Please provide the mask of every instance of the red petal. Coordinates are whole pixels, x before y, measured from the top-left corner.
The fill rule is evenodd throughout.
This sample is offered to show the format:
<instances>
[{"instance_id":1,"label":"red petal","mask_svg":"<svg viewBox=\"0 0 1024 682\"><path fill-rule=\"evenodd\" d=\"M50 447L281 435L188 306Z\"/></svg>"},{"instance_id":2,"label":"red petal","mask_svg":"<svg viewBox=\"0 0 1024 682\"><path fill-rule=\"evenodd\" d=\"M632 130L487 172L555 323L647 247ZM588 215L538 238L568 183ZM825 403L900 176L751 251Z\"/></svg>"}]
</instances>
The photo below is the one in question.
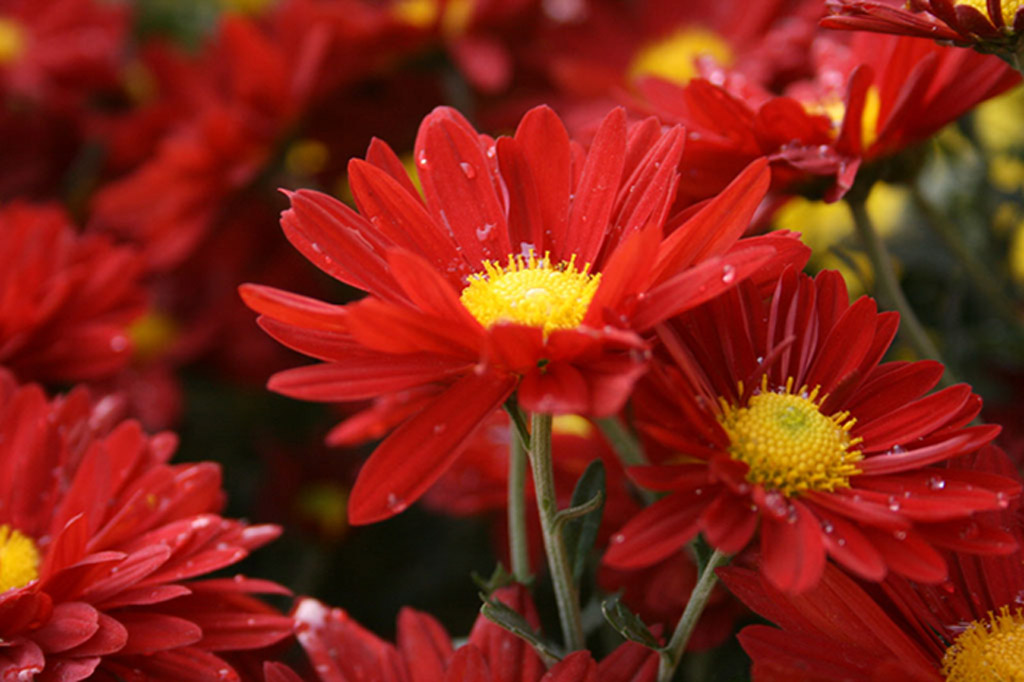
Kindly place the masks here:
<instances>
[{"instance_id":1,"label":"red petal","mask_svg":"<svg viewBox=\"0 0 1024 682\"><path fill-rule=\"evenodd\" d=\"M553 258L557 261L565 261L575 254L577 264L581 266L595 261L606 236L624 165L626 138L626 117L623 109L617 107L605 117L592 142L578 182L575 186L575 197L572 203L565 238L561 244L552 244Z\"/></svg>"},{"instance_id":2,"label":"red petal","mask_svg":"<svg viewBox=\"0 0 1024 682\"><path fill-rule=\"evenodd\" d=\"M597 666L593 659L588 651L579 651L572 653L554 666L541 678L541 682L597 682Z\"/></svg>"},{"instance_id":3,"label":"red petal","mask_svg":"<svg viewBox=\"0 0 1024 682\"><path fill-rule=\"evenodd\" d=\"M676 493L659 500L637 514L617 533L612 538L602 562L614 568L624 569L648 566L668 557L684 545L697 534L699 515L710 501L691 493Z\"/></svg>"},{"instance_id":4,"label":"red petal","mask_svg":"<svg viewBox=\"0 0 1024 682\"><path fill-rule=\"evenodd\" d=\"M360 471L349 501L349 517L352 524L361 525L388 518L402 511L422 494L450 465L459 452L459 448L490 413L501 405L515 387L516 380L512 377L473 373L462 378L439 396L420 413L403 424L377 448Z\"/></svg>"},{"instance_id":5,"label":"red petal","mask_svg":"<svg viewBox=\"0 0 1024 682\"><path fill-rule=\"evenodd\" d=\"M947 578L947 566L941 555L919 535L913 531L904 531L888 532L866 527L862 529L871 542L881 553L890 570L917 582L928 583L939 583Z\"/></svg>"},{"instance_id":6,"label":"red petal","mask_svg":"<svg viewBox=\"0 0 1024 682\"><path fill-rule=\"evenodd\" d=\"M346 312L344 306L333 305L317 300L270 287L253 284L246 284L239 287L239 292L245 304L253 310L283 323L304 328L327 330L342 332L346 329L344 318Z\"/></svg>"},{"instance_id":7,"label":"red petal","mask_svg":"<svg viewBox=\"0 0 1024 682\"><path fill-rule=\"evenodd\" d=\"M80 602L71 602L55 605L50 621L32 634L32 639L48 654L63 652L84 643L94 635L99 628L98 618L99 614L93 606Z\"/></svg>"},{"instance_id":8,"label":"red petal","mask_svg":"<svg viewBox=\"0 0 1024 682\"><path fill-rule=\"evenodd\" d=\"M762 158L750 163L724 190L711 200L696 214L676 230L662 243L654 270L654 278L659 281L667 279L693 264L710 257L720 255L732 246L749 226L754 213L763 199L769 187L771 176L767 161Z\"/></svg>"},{"instance_id":9,"label":"red petal","mask_svg":"<svg viewBox=\"0 0 1024 682\"><path fill-rule=\"evenodd\" d=\"M751 247L706 260L660 283L640 299L632 320L633 329L646 330L660 322L703 303L728 290L755 272L776 255L771 247Z\"/></svg>"},{"instance_id":10,"label":"red petal","mask_svg":"<svg viewBox=\"0 0 1024 682\"><path fill-rule=\"evenodd\" d=\"M491 682L492 676L489 668L480 650L472 644L467 644L456 651L443 678L444 682ZM442 680L439 678L424 678L424 680L433 679ZM418 662L412 666L415 668Z\"/></svg>"},{"instance_id":11,"label":"red petal","mask_svg":"<svg viewBox=\"0 0 1024 682\"><path fill-rule=\"evenodd\" d=\"M866 452L876 452L889 449L900 443L910 443L922 436L928 435L942 426L965 404L972 394L971 387L965 384L950 387L900 407L877 419L865 427L854 429L853 434L864 439L861 449Z\"/></svg>"},{"instance_id":12,"label":"red petal","mask_svg":"<svg viewBox=\"0 0 1024 682\"><path fill-rule=\"evenodd\" d=\"M198 642L202 637L202 631L196 624L184 619L151 612L125 612L117 613L117 618L128 631L128 640L124 648L119 653L123 655L136 654L152 654L158 651L183 647Z\"/></svg>"},{"instance_id":13,"label":"red petal","mask_svg":"<svg viewBox=\"0 0 1024 682\"><path fill-rule=\"evenodd\" d=\"M761 546L762 566L766 579L783 592L800 593L812 588L817 584L824 569L826 556L820 527L815 516L804 504L794 500L790 502L793 510L785 520L777 521L765 515L761 531Z\"/></svg>"},{"instance_id":14,"label":"red petal","mask_svg":"<svg viewBox=\"0 0 1024 682\"><path fill-rule=\"evenodd\" d=\"M354 197L361 213L369 219L372 226L379 230L383 238L398 247L422 255L437 271L450 273L449 280L454 284L474 270L457 248L452 235L440 228L428 213L415 189L410 191L384 171L354 158L349 164L349 177Z\"/></svg>"},{"instance_id":15,"label":"red petal","mask_svg":"<svg viewBox=\"0 0 1024 682\"><path fill-rule=\"evenodd\" d=\"M504 209L499 199L477 134L459 113L446 107L439 107L424 119L416 139L415 155L427 205L436 222L450 230L457 244L462 247L470 267L476 270L483 260L504 260L511 252Z\"/></svg>"},{"instance_id":16,"label":"red petal","mask_svg":"<svg viewBox=\"0 0 1024 682\"><path fill-rule=\"evenodd\" d=\"M479 615L470 634L469 643L479 648L487 662L494 678L494 682L533 682L539 679L544 668L541 660L534 651L526 642ZM523 585L514 584L498 590L491 597L505 604L523 616L536 631L540 628L539 618L528 591Z\"/></svg>"},{"instance_id":17,"label":"red petal","mask_svg":"<svg viewBox=\"0 0 1024 682\"><path fill-rule=\"evenodd\" d=\"M751 510L749 497L724 493L717 496L701 516L701 529L710 544L717 549L729 554L735 554L745 547L752 537L758 525L759 515L756 511Z\"/></svg>"},{"instance_id":18,"label":"red petal","mask_svg":"<svg viewBox=\"0 0 1024 682\"><path fill-rule=\"evenodd\" d=\"M454 375L465 372L469 367L464 360L443 357L430 354L399 355L363 353L350 353L344 364L330 363L295 368L277 373L268 382L268 389L297 399L331 402L366 399L439 381L450 380Z\"/></svg>"},{"instance_id":19,"label":"red petal","mask_svg":"<svg viewBox=\"0 0 1024 682\"><path fill-rule=\"evenodd\" d=\"M397 645L404 659L415 663L411 668L412 682L434 682L443 679L445 668L453 653L451 640L444 628L431 616L406 607L399 612L397 624Z\"/></svg>"}]
</instances>

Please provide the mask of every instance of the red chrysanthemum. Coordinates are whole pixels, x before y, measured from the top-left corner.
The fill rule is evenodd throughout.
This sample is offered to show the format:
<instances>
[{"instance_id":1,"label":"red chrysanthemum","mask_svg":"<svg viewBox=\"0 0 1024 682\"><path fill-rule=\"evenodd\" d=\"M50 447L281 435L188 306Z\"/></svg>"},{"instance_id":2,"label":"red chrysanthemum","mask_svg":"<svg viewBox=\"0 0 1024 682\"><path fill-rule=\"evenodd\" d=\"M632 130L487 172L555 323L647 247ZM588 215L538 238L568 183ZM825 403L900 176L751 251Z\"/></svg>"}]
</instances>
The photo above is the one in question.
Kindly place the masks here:
<instances>
[{"instance_id":1,"label":"red chrysanthemum","mask_svg":"<svg viewBox=\"0 0 1024 682\"><path fill-rule=\"evenodd\" d=\"M406 607L399 613L397 625L397 644L387 643L363 628L341 609L331 609L310 597L298 602L295 614L297 636L312 663L319 682L343 682L354 679L406 682L653 682L657 672L657 653L636 644L625 643L598 664L587 651L574 652L545 672L544 663L525 641L479 616L465 644L455 649L443 626L427 614ZM539 617L526 589L519 584L498 589L492 597L522 614L535 630L539 630Z\"/></svg>"},{"instance_id":2,"label":"red chrysanthemum","mask_svg":"<svg viewBox=\"0 0 1024 682\"><path fill-rule=\"evenodd\" d=\"M114 246L106 237L78 235L63 210L54 206L38 206L17 202L0 208L0 366L10 369L23 380L66 382L95 379L111 375L128 363L132 349L125 328L144 311L146 298L140 279L143 263L132 249Z\"/></svg>"},{"instance_id":3,"label":"red chrysanthemum","mask_svg":"<svg viewBox=\"0 0 1024 682\"><path fill-rule=\"evenodd\" d=\"M18 387L10 376L0 372L0 680L164 680L168 682L240 679L222 654L265 647L291 634L291 621L250 595L263 592L287 593L278 584L243 578L195 580L203 575L233 564L278 535L276 526L252 526L217 515L223 503L218 466L212 463L168 465L177 441L170 433L149 437L133 422L116 423L116 409L109 399L93 404L84 388L49 403L39 386Z\"/></svg>"},{"instance_id":4,"label":"red chrysanthemum","mask_svg":"<svg viewBox=\"0 0 1024 682\"><path fill-rule=\"evenodd\" d=\"M877 582L891 571L924 582L942 581L947 566L936 548L1001 553L1015 548L1012 539L995 529L978 538L962 534L973 512L1004 508L1020 488L1014 480L972 471L940 468L936 464L979 449L998 434L997 426L966 426L979 412L982 400L963 384L925 395L941 377L943 366L931 361L878 363L897 332L897 314L877 312L875 302L865 296L850 305L845 284L837 272L824 272L815 279L788 271L768 300L750 283L658 328L668 356L636 394L638 427L678 455L676 459L633 471L636 480L649 488L671 492L630 521L613 541L604 561L617 567L651 564L676 550L700 531L714 547L731 554L745 548L759 529L761 561L766 578L780 589L797 593L818 583L828 555L855 574Z\"/></svg>"},{"instance_id":5,"label":"red chrysanthemum","mask_svg":"<svg viewBox=\"0 0 1024 682\"><path fill-rule=\"evenodd\" d=\"M126 6L91 0L52 0L45 2L30 0L0 0L0 95L21 97L58 108L74 104L93 88L115 83L129 17Z\"/></svg>"},{"instance_id":6,"label":"red chrysanthemum","mask_svg":"<svg viewBox=\"0 0 1024 682\"><path fill-rule=\"evenodd\" d=\"M267 29L238 16L225 17L215 38L194 63L178 63L176 59L164 57L174 112L185 119L173 123L153 154L133 172L102 187L93 200L90 228L113 233L141 246L151 269L168 270L182 263L228 207L228 201L251 183L268 164L278 142L303 111L330 37L327 27L312 22L296 28L291 21ZM140 143L149 145L152 132L143 128Z\"/></svg>"},{"instance_id":7,"label":"red chrysanthemum","mask_svg":"<svg viewBox=\"0 0 1024 682\"><path fill-rule=\"evenodd\" d=\"M839 199L851 188L861 165L891 156L931 136L981 102L1012 87L1021 77L997 58L911 38L868 34L856 34L848 46L820 35L816 40L817 71L812 79L791 84L780 97L744 80L735 85L725 71L720 76L723 86L699 78L683 88L663 80L645 79L639 86L647 100L647 106L668 122L682 123L688 130L687 147L681 162L681 173L692 182L684 186L694 201L714 193L749 161L766 155L772 163L774 189L784 189L822 177L835 179L825 195L831 200Z\"/></svg>"},{"instance_id":8,"label":"red chrysanthemum","mask_svg":"<svg viewBox=\"0 0 1024 682\"><path fill-rule=\"evenodd\" d=\"M673 199L683 135L679 128L664 131L651 119L629 131L621 109L608 114L588 153L570 142L558 116L543 106L527 113L514 136L495 140L479 134L455 110L439 108L420 127L414 158L425 195L419 195L395 154L381 141L372 142L366 161L352 160L349 171L358 213L330 197L303 189L290 195L293 204L281 222L291 242L324 271L371 294L348 306L336 306L252 284L241 289L246 302L262 315L260 325L280 342L326 363L283 372L272 377L269 388L298 398L331 401L365 399L423 386L435 391L434 397L384 441L361 471L350 500L350 520L359 525L392 516L420 496L452 462L465 439L517 389L519 403L530 412L606 415L618 410L646 365L647 345L639 334L670 315L703 302L754 273L806 255L793 236L771 236L736 242L767 189L768 173L762 160L751 165L720 195L666 236L666 213Z\"/></svg>"},{"instance_id":9,"label":"red chrysanthemum","mask_svg":"<svg viewBox=\"0 0 1024 682\"><path fill-rule=\"evenodd\" d=\"M984 52L993 52L1007 57L1019 53L1022 47L1021 36L1024 31L1024 14L1020 0L913 0L906 2L899 0L827 0L826 5L832 15L822 21L822 25L829 28L860 30L903 35L947 41L966 46L973 46Z\"/></svg>"},{"instance_id":10,"label":"red chrysanthemum","mask_svg":"<svg viewBox=\"0 0 1024 682\"><path fill-rule=\"evenodd\" d=\"M905 680L916 682L997 682L1020 679L1024 652L1024 616L1021 609L1021 595L1024 590L1024 558L1019 551L1007 556L949 555L950 579L939 586L919 585L893 575L877 586L859 584L835 567L828 567L819 586L802 595L780 593L754 571L731 567L719 570L723 580L738 597L778 627L758 625L745 628L738 637L753 661L753 679L757 682L863 680L882 682ZM1004 475L1016 475L1011 464L994 448L989 448L971 462L971 468L991 471L994 465ZM1014 512L1004 512L998 522L1021 540L1020 517Z\"/></svg>"}]
</instances>

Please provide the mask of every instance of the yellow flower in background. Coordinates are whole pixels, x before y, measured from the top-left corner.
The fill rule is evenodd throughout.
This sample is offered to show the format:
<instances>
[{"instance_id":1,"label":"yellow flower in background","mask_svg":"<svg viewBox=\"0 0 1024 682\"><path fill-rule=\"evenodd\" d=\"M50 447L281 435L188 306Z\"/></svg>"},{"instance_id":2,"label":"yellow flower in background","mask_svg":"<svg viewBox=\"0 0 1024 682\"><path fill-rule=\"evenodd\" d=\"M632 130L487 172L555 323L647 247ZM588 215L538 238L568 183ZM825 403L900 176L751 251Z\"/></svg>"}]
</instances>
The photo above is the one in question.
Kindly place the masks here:
<instances>
[{"instance_id":1,"label":"yellow flower in background","mask_svg":"<svg viewBox=\"0 0 1024 682\"><path fill-rule=\"evenodd\" d=\"M847 258L839 257L832 248L842 245L853 237L854 229L853 217L846 202L829 203L794 197L777 211L773 223L773 229L785 229L800 233L802 241L812 249L811 266L816 269L836 269L843 275L852 297L858 296L870 289L873 282L873 275L869 261L865 254L859 250L846 250ZM867 200L867 210L879 233L884 239L897 231L910 201L909 192L904 188L878 181L872 189Z\"/></svg>"}]
</instances>

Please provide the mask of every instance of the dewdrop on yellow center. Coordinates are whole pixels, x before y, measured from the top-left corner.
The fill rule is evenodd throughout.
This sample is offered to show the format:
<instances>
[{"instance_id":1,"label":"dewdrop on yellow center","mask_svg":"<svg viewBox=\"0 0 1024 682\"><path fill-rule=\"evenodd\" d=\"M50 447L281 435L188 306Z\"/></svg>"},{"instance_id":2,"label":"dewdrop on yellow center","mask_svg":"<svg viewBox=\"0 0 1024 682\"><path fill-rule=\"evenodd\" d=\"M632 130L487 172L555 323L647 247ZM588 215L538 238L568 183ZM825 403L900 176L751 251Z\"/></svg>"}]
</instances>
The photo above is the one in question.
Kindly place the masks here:
<instances>
[{"instance_id":1,"label":"dewdrop on yellow center","mask_svg":"<svg viewBox=\"0 0 1024 682\"><path fill-rule=\"evenodd\" d=\"M35 544L31 538L5 524L0 524L0 594L12 589L24 586L37 578L40 558Z\"/></svg>"},{"instance_id":2,"label":"dewdrop on yellow center","mask_svg":"<svg viewBox=\"0 0 1024 682\"><path fill-rule=\"evenodd\" d=\"M545 335L556 329L573 329L581 324L600 282L600 274L589 274L589 264L578 270L574 259L552 266L547 256L538 260L532 250L528 256L509 256L507 264L503 266L491 261L483 261L484 272L471 275L459 299L465 307L485 328L497 323L511 323L543 328Z\"/></svg>"},{"instance_id":3,"label":"dewdrop on yellow center","mask_svg":"<svg viewBox=\"0 0 1024 682\"><path fill-rule=\"evenodd\" d=\"M730 437L730 456L749 465L748 481L791 496L810 491L831 491L849 486L849 477L861 473L855 463L863 458L860 451L850 449L862 440L850 439L849 432L855 422L846 411L827 416L819 410L827 395L819 397L818 387L808 392L805 386L797 393L792 393L793 379L788 380L784 390L770 392L764 376L761 392L751 397L746 407L733 406L721 398L722 413L718 420Z\"/></svg>"},{"instance_id":4,"label":"dewdrop on yellow center","mask_svg":"<svg viewBox=\"0 0 1024 682\"><path fill-rule=\"evenodd\" d=\"M1011 613L1008 606L1003 606L996 615L991 611L986 619L972 622L955 640L943 655L941 672L947 682L1024 682L1024 620L1019 609Z\"/></svg>"}]
</instances>

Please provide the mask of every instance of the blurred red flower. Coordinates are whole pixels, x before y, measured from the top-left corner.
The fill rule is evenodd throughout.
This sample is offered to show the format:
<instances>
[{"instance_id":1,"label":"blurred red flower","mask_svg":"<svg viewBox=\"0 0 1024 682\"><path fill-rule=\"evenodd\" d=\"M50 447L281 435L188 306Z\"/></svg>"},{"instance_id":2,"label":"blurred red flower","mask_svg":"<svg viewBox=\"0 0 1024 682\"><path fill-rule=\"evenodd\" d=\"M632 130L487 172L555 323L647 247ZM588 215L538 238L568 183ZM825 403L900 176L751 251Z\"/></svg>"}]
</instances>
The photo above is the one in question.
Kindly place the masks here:
<instances>
[{"instance_id":1,"label":"blurred red flower","mask_svg":"<svg viewBox=\"0 0 1024 682\"><path fill-rule=\"evenodd\" d=\"M712 546L731 555L746 547L760 527L761 564L767 580L781 590L799 593L818 584L828 555L858 576L877 582L891 571L926 583L945 580L947 566L937 548L984 553L1006 553L1016 548L1012 537L994 527L977 536L962 533L974 512L1005 508L1021 487L1012 479L979 472L932 466L978 449L996 437L999 426L966 426L979 412L982 400L966 385L953 386L926 396L944 370L932 361L878 363L896 334L898 315L877 312L875 302L865 296L851 305L841 275L826 270L815 279L789 270L767 300L750 282L658 328L667 353L634 397L638 427L678 455L658 465L630 470L638 484L670 493L636 516L613 539L604 561L614 567L644 566L665 558L701 531Z\"/></svg>"},{"instance_id":2,"label":"blurred red flower","mask_svg":"<svg viewBox=\"0 0 1024 682\"><path fill-rule=\"evenodd\" d=\"M573 653L546 672L544 664L528 643L479 615L466 644L455 649L443 626L427 614L406 607L399 613L397 625L397 646L382 640L359 625L344 610L328 608L314 599L305 598L298 603L294 612L297 636L309 658L320 682L344 682L348 680L407 680L414 682L593 682L654 682L657 670L657 653L633 643L625 643L597 665L587 650ZM491 597L521 614L538 631L539 617L526 589L519 584L498 589Z\"/></svg>"},{"instance_id":3,"label":"blurred red flower","mask_svg":"<svg viewBox=\"0 0 1024 682\"><path fill-rule=\"evenodd\" d=\"M265 647L291 634L291 621L250 595L254 593L288 593L275 583L241 577L195 580L203 575L234 564L279 534L275 526L252 526L217 515L223 504L219 467L212 463L168 465L177 441L171 433L147 436L134 421L118 422L116 402L108 399L94 403L82 388L49 402L38 385L17 386L8 374L0 375L0 678L51 680L232 680L240 677L222 655Z\"/></svg>"},{"instance_id":4,"label":"blurred red flower","mask_svg":"<svg viewBox=\"0 0 1024 682\"><path fill-rule=\"evenodd\" d=\"M133 352L126 328L145 310L146 295L141 283L142 261L133 249L113 245L105 236L78 234L62 209L55 206L14 202L0 208L0 363L23 380L66 382L96 379L111 375L126 365Z\"/></svg>"},{"instance_id":5,"label":"blurred red flower","mask_svg":"<svg viewBox=\"0 0 1024 682\"><path fill-rule=\"evenodd\" d=\"M928 138L984 100L1005 91L1020 80L1020 76L997 58L907 37L856 34L848 45L819 35L815 42L816 72L813 79L791 83L780 97L750 82L732 83L727 71L721 74L722 86L700 78L683 87L651 77L640 82L639 87L648 102L644 110L652 110L668 122L683 124L689 133L680 168L691 201L714 194L751 160L765 156L772 162L773 189L785 190L820 177L833 180L825 195L828 200L840 199L852 186L861 165L893 155Z\"/></svg>"},{"instance_id":6,"label":"blurred red flower","mask_svg":"<svg viewBox=\"0 0 1024 682\"><path fill-rule=\"evenodd\" d=\"M270 379L270 388L294 397L327 401L360 400L423 386L445 388L383 442L360 472L350 499L350 520L358 525L393 516L419 497L449 466L470 434L516 390L520 406L531 412L607 415L619 409L646 363L647 344L638 334L671 315L701 303L777 260L788 261L805 250L790 236L772 236L736 242L767 189L768 175L764 162L753 163L719 196L666 237L665 226L676 180L683 133L677 128L664 132L653 119L628 131L622 109L608 114L588 153L570 142L558 116L543 106L525 115L514 137L494 139L479 134L455 110L440 108L423 120L414 155L424 194L421 198L392 149L375 139L365 161L353 160L348 171L359 214L331 197L303 189L290 195L293 207L281 219L286 235L305 256L325 272L372 295L348 306L335 306L255 284L242 287L242 295L266 331L287 346L327 362L282 372Z\"/></svg>"},{"instance_id":7,"label":"blurred red flower","mask_svg":"<svg viewBox=\"0 0 1024 682\"><path fill-rule=\"evenodd\" d=\"M0 95L7 97L16 96L55 108L62 108L77 104L82 97L95 88L115 84L129 21L128 6L92 0L50 0L44 3L33 0L0 0Z\"/></svg>"}]
</instances>

